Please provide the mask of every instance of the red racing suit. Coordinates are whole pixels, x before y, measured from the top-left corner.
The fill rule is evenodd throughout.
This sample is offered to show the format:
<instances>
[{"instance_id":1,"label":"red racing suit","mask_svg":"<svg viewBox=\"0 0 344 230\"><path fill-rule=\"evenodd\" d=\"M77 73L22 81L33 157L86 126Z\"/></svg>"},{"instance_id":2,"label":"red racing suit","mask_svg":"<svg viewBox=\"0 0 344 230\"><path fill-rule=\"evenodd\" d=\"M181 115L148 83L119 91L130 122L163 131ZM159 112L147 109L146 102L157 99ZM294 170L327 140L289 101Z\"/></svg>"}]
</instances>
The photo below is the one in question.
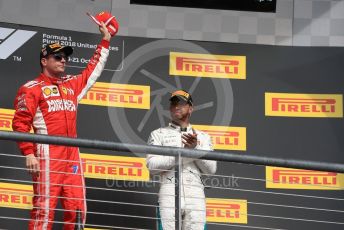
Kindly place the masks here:
<instances>
[{"instance_id":1,"label":"red racing suit","mask_svg":"<svg viewBox=\"0 0 344 230\"><path fill-rule=\"evenodd\" d=\"M109 41L102 40L88 64L86 68L78 75L68 75L62 78L53 78L45 76L43 73L35 79L27 83L20 88L15 100L15 113L12 126L14 131L23 132L29 132L32 126L36 134L41 134L61 136L74 138L77 137L76 127L77 109L78 103L92 86L100 75L104 68L109 52ZM26 142L19 142L19 147L23 155L34 154L39 161L40 169L39 177L33 177L34 185L33 208L31 212L31 219L29 223L29 229L52 229L54 218L54 212L59 198L61 198L61 203L64 210L64 229L74 229L74 224L76 221L76 210L80 210L82 219L84 225L86 220L86 210L85 189L82 166L78 147L71 147L43 144L37 144Z\"/></svg>"}]
</instances>

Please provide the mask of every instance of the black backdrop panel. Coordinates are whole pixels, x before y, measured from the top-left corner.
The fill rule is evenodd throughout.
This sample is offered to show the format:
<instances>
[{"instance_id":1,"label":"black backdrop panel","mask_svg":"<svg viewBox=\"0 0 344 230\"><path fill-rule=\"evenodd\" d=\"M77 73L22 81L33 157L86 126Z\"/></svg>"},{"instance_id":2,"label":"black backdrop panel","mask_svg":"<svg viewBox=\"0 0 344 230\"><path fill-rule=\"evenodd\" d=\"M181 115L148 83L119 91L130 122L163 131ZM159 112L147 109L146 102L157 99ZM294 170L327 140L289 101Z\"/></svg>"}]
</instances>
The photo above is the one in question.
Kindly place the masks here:
<instances>
[{"instance_id":1,"label":"black backdrop panel","mask_svg":"<svg viewBox=\"0 0 344 230\"><path fill-rule=\"evenodd\" d=\"M233 1L211 0L190 0L186 1L182 0L130 0L131 4L155 5L164 6L182 7L193 8L217 9L224 10L234 10L245 11L266 12L276 12L276 0L247 0Z\"/></svg>"}]
</instances>

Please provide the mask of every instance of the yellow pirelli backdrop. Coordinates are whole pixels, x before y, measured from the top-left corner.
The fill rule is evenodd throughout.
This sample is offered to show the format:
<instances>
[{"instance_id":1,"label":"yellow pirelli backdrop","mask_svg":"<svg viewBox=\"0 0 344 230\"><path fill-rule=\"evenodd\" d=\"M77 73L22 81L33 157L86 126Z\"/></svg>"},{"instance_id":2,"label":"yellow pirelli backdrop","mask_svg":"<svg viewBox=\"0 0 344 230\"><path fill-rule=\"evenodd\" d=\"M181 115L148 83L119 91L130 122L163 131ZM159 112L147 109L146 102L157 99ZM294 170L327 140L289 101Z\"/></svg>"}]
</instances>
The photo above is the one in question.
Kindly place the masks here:
<instances>
[{"instance_id":1,"label":"yellow pirelli backdrop","mask_svg":"<svg viewBox=\"0 0 344 230\"><path fill-rule=\"evenodd\" d=\"M84 228L84 230L108 230L106 229L102 229L88 228Z\"/></svg>"},{"instance_id":2,"label":"yellow pirelli backdrop","mask_svg":"<svg viewBox=\"0 0 344 230\"><path fill-rule=\"evenodd\" d=\"M11 109L0 108L0 130L5 131L13 131L12 126L12 121L14 116L15 110ZM33 133L33 129L32 130L31 128L30 133Z\"/></svg>"},{"instance_id":3,"label":"yellow pirelli backdrop","mask_svg":"<svg viewBox=\"0 0 344 230\"><path fill-rule=\"evenodd\" d=\"M145 158L128 157L90 154L80 153L83 164L84 174L86 178L107 179L119 180L140 181L149 181L149 171L146 166Z\"/></svg>"},{"instance_id":4,"label":"yellow pirelli backdrop","mask_svg":"<svg viewBox=\"0 0 344 230\"><path fill-rule=\"evenodd\" d=\"M182 53L178 52L170 52L170 69L169 71L170 75L202 77L228 78L233 79L246 79L246 56L215 55L209 54Z\"/></svg>"},{"instance_id":5,"label":"yellow pirelli backdrop","mask_svg":"<svg viewBox=\"0 0 344 230\"><path fill-rule=\"evenodd\" d=\"M285 159L298 159L321 162L334 162L344 164L344 123L343 108L344 78L343 73L344 47L308 47L264 45L139 37L117 36L110 42L108 58L100 77L85 94L77 106L77 132L79 138L140 145L146 144L151 132L171 122L170 103L171 93L179 89L187 90L192 96L194 106L190 122L194 128L210 135L215 150L223 153ZM207 175L204 179L206 196L213 197L207 199L208 230L219 229L239 228L311 230L343 230L339 223L344 222L338 206L343 196L344 174L274 167L257 167L253 165L218 161L215 176ZM33 103L31 98L46 99L40 106L44 120L39 112L31 119L40 127L53 121L50 115L56 115L57 119L74 119L68 111L71 104L67 98L80 90L62 81L52 86L36 80L41 71L37 56L43 45L58 42L63 46L73 46L74 52L68 59L66 74L78 74L86 68L100 40L99 34L22 25L0 22L0 130L12 131L15 98L19 95L22 112ZM133 229L154 229L156 225L156 208L158 204L159 174L150 175L144 156L138 157L131 153L80 147L87 191L87 222L92 229L128 228ZM27 229L27 221L18 221L12 217L29 217L32 196L31 177L27 172L24 159L15 141L0 140L0 229ZM284 191L296 190L300 197L281 195L276 189ZM54 129L54 133L70 133L69 128L75 129L67 125L65 130ZM308 208L306 212L295 211L295 203L302 208ZM28 93L33 86L36 93ZM321 207L322 211L309 210ZM63 214L57 212L60 221ZM320 198L331 198L331 202ZM14 181L24 183L13 185ZM320 221L302 221L307 219Z\"/></svg>"},{"instance_id":6,"label":"yellow pirelli backdrop","mask_svg":"<svg viewBox=\"0 0 344 230\"><path fill-rule=\"evenodd\" d=\"M232 127L220 126L198 125L193 125L194 128L198 130L202 131L208 134L212 139L214 149L227 150L240 150L244 151L247 149L246 142L246 127Z\"/></svg>"},{"instance_id":7,"label":"yellow pirelli backdrop","mask_svg":"<svg viewBox=\"0 0 344 230\"><path fill-rule=\"evenodd\" d=\"M12 131L12 121L14 114L14 110L8 109L0 108L0 130L7 131Z\"/></svg>"},{"instance_id":8,"label":"yellow pirelli backdrop","mask_svg":"<svg viewBox=\"0 0 344 230\"><path fill-rule=\"evenodd\" d=\"M320 190L344 190L344 174L306 170L298 169L286 168L276 167L272 167L266 166L266 187L269 188L294 189Z\"/></svg>"},{"instance_id":9,"label":"yellow pirelli backdrop","mask_svg":"<svg viewBox=\"0 0 344 230\"><path fill-rule=\"evenodd\" d=\"M100 106L121 107L125 108L148 109L150 108L150 86L137 85L119 84L100 82L96 82L80 102L82 104L95 105Z\"/></svg>"},{"instance_id":10,"label":"yellow pirelli backdrop","mask_svg":"<svg viewBox=\"0 0 344 230\"><path fill-rule=\"evenodd\" d=\"M206 210L207 222L230 223L236 223L247 224L247 200L226 199L208 198L206 200ZM12 208L21 209L32 209L32 200L33 192L32 185L27 185L12 183L0 183L0 207Z\"/></svg>"},{"instance_id":11,"label":"yellow pirelli backdrop","mask_svg":"<svg viewBox=\"0 0 344 230\"><path fill-rule=\"evenodd\" d=\"M10 183L0 183L0 207L16 208L25 209L31 209L32 207L32 201L33 189L31 185L27 185Z\"/></svg>"},{"instance_id":12,"label":"yellow pirelli backdrop","mask_svg":"<svg viewBox=\"0 0 344 230\"><path fill-rule=\"evenodd\" d=\"M340 118L343 118L343 95L335 94L303 94L281 93L271 93L267 92L265 95L265 115L268 116L298 117Z\"/></svg>"},{"instance_id":13,"label":"yellow pirelli backdrop","mask_svg":"<svg viewBox=\"0 0 344 230\"><path fill-rule=\"evenodd\" d=\"M247 200L224 199L211 198L207 198L206 200L206 204L207 214L206 212L207 220L208 222L231 223L236 223L247 224L248 220L247 215L248 217L247 204Z\"/></svg>"}]
</instances>

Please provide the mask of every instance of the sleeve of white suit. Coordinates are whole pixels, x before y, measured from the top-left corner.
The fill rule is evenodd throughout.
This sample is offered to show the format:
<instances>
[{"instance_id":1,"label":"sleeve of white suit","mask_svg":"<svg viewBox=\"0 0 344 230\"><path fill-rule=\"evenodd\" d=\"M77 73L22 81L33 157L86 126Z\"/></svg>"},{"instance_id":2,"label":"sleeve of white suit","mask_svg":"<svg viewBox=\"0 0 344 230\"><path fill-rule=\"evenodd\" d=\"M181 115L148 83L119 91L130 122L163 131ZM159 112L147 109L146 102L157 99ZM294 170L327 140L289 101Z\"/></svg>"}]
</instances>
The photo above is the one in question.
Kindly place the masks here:
<instances>
[{"instance_id":1,"label":"sleeve of white suit","mask_svg":"<svg viewBox=\"0 0 344 230\"><path fill-rule=\"evenodd\" d=\"M168 170L174 167L175 163L175 161L174 157L170 156L164 156L158 155L148 154L146 158L146 163L147 167L150 171L152 174L159 173L163 170ZM152 145L163 146L162 141L162 136L159 131L160 130L154 130L150 135L148 141L148 145Z\"/></svg>"},{"instance_id":2,"label":"sleeve of white suit","mask_svg":"<svg viewBox=\"0 0 344 230\"><path fill-rule=\"evenodd\" d=\"M198 167L201 171L202 173L209 174L213 174L216 172L217 166L217 162L212 160L203 160L197 159L199 160L195 160L195 162ZM210 136L206 134L202 134L202 139L200 136L200 142L196 147L196 149L202 150L213 151L213 145Z\"/></svg>"},{"instance_id":3,"label":"sleeve of white suit","mask_svg":"<svg viewBox=\"0 0 344 230\"><path fill-rule=\"evenodd\" d=\"M88 91L95 83L100 76L103 71L109 55L109 48L110 42L106 40L102 40L98 46L97 47L93 55L90 59L85 69L80 74L75 77L71 83L75 83L74 90L76 91L77 99L78 97L78 102L85 96Z\"/></svg>"}]
</instances>

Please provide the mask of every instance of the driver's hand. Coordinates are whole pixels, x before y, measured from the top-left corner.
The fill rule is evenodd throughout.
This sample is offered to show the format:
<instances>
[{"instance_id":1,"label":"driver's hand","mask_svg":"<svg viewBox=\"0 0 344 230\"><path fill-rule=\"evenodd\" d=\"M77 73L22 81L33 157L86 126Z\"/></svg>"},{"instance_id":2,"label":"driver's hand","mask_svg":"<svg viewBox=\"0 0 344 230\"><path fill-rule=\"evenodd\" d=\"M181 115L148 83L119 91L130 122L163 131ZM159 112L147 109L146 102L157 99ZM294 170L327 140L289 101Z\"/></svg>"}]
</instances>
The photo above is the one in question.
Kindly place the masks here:
<instances>
[{"instance_id":1,"label":"driver's hand","mask_svg":"<svg viewBox=\"0 0 344 230\"><path fill-rule=\"evenodd\" d=\"M34 154L30 154L26 156L26 166L28 170L29 173L33 175L31 176L38 177L39 175L40 168L39 166L39 162L35 155Z\"/></svg>"}]
</instances>

